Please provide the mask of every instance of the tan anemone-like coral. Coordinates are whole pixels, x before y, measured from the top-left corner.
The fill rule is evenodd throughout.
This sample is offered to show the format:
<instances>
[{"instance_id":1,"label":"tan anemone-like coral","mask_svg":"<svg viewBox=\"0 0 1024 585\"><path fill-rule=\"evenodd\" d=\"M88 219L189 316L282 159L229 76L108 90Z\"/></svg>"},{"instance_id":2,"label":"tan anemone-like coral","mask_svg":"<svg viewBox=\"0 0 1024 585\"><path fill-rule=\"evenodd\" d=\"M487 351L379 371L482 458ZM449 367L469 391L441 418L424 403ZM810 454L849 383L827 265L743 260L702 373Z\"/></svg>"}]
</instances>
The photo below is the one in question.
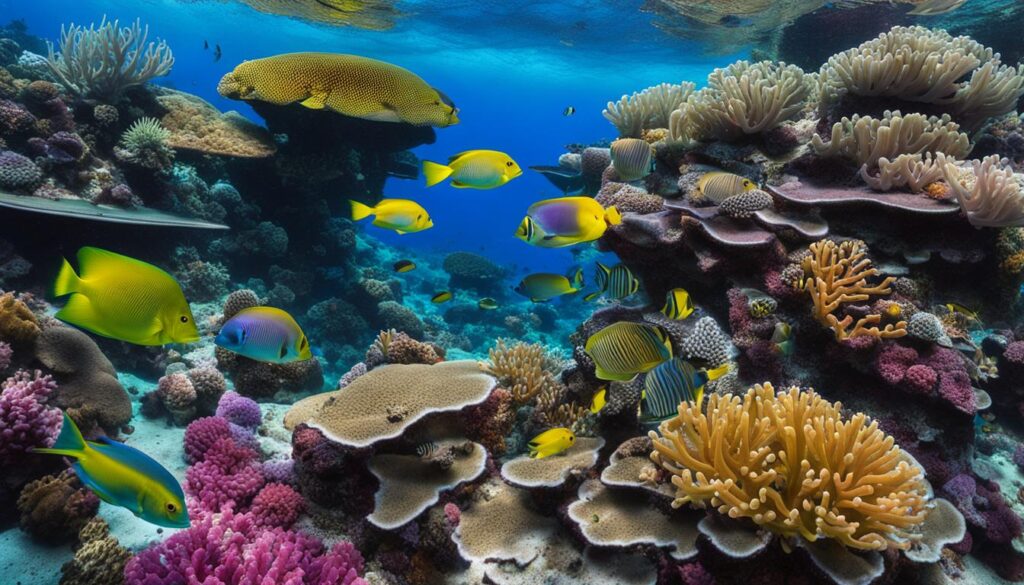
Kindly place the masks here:
<instances>
[{"instance_id":1,"label":"tan anemone-like coral","mask_svg":"<svg viewBox=\"0 0 1024 585\"><path fill-rule=\"evenodd\" d=\"M834 332L837 342L854 337L868 335L880 338L896 338L906 335L906 321L901 321L878 328L882 315L869 314L854 321L853 316L847 315L841 320L834 313L845 303L861 303L868 300L871 295L888 295L891 291L890 284L895 280L892 276L884 278L880 284L870 285L867 280L876 276L878 272L867 258L863 241L849 240L837 245L834 241L826 239L810 244L811 254L802 260L802 266L807 277L803 283L813 302L813 315L817 321Z\"/></svg>"},{"instance_id":2,"label":"tan anemone-like coral","mask_svg":"<svg viewBox=\"0 0 1024 585\"><path fill-rule=\"evenodd\" d=\"M616 102L609 102L602 115L618 129L620 137L642 138L645 130L665 128L669 127L669 120L673 111L686 101L695 89L695 84L688 82L677 84L663 83L632 94L628 96L624 95Z\"/></svg>"},{"instance_id":3,"label":"tan anemone-like coral","mask_svg":"<svg viewBox=\"0 0 1024 585\"><path fill-rule=\"evenodd\" d=\"M723 68L715 69L708 77L708 85L694 94L670 116L669 137L674 141L707 140L731 140L769 130L794 117L804 108L813 87L813 79L797 66L767 61L756 63L740 61Z\"/></svg>"},{"instance_id":4,"label":"tan anemone-like coral","mask_svg":"<svg viewBox=\"0 0 1024 585\"><path fill-rule=\"evenodd\" d=\"M162 88L155 100L168 112L160 120L161 125L170 133L166 142L171 148L191 150L206 154L247 158L261 158L271 156L277 150L273 140L265 129L249 121L236 112L221 113L215 107L198 97L187 93Z\"/></svg>"},{"instance_id":5,"label":"tan anemone-like coral","mask_svg":"<svg viewBox=\"0 0 1024 585\"><path fill-rule=\"evenodd\" d=\"M829 142L825 142L817 135L812 137L811 146L818 155L829 157L843 157L872 169L876 168L882 158L892 160L903 154L943 153L956 158L963 158L971 151L971 145L968 135L959 131L959 126L946 115L940 118L914 114L903 115L898 111L885 111L882 118L855 115L851 118L844 118L833 125Z\"/></svg>"},{"instance_id":6,"label":"tan anemone-like coral","mask_svg":"<svg viewBox=\"0 0 1024 585\"><path fill-rule=\"evenodd\" d=\"M489 350L489 361L480 363L481 369L499 380L502 386L510 390L516 403L523 404L538 396L542 391L557 392L561 385L556 378L556 361L548 355L543 345L519 342L509 345L504 339L499 339L494 347Z\"/></svg>"},{"instance_id":7,"label":"tan anemone-like coral","mask_svg":"<svg viewBox=\"0 0 1024 585\"><path fill-rule=\"evenodd\" d=\"M1019 180L1011 168L1003 166L998 155L992 155L980 161L972 161L970 169L963 169L944 159L938 164L942 167L947 182L956 196L963 211L972 225L979 227L1003 227L1024 226L1024 193Z\"/></svg>"},{"instance_id":8,"label":"tan anemone-like coral","mask_svg":"<svg viewBox=\"0 0 1024 585\"><path fill-rule=\"evenodd\" d=\"M873 189L877 191L886 191L905 188L914 193L923 192L926 186L937 181L944 179L944 173L943 166L929 152L924 155L916 154L901 154L893 160L884 157L878 158L878 173L872 175L867 164L862 165L860 172L861 178Z\"/></svg>"},{"instance_id":9,"label":"tan anemone-like coral","mask_svg":"<svg viewBox=\"0 0 1024 585\"><path fill-rule=\"evenodd\" d=\"M904 27L898 26L859 46L832 56L821 70L823 97L826 101L847 94L870 97L880 96L935 105L952 116L965 127L974 128L987 119L1011 112L1024 92L1024 66L1015 68L1001 64L999 54L964 36L954 37L942 29L933 30L918 26Z\"/></svg>"},{"instance_id":10,"label":"tan anemone-like coral","mask_svg":"<svg viewBox=\"0 0 1024 585\"><path fill-rule=\"evenodd\" d=\"M677 416L661 424L657 433L650 433L654 446L651 458L671 475L676 491L675 508L688 503L700 507L711 506L731 518L748 518L759 526L786 537L801 537L811 542L825 537L857 550L907 549L919 537L918 528L927 518L930 493L923 470L862 412L844 420L841 404L828 402L812 390L805 391L795 387L779 393L768 383L750 388L743 396L712 394L704 411L687 401L680 404Z\"/></svg>"}]
</instances>

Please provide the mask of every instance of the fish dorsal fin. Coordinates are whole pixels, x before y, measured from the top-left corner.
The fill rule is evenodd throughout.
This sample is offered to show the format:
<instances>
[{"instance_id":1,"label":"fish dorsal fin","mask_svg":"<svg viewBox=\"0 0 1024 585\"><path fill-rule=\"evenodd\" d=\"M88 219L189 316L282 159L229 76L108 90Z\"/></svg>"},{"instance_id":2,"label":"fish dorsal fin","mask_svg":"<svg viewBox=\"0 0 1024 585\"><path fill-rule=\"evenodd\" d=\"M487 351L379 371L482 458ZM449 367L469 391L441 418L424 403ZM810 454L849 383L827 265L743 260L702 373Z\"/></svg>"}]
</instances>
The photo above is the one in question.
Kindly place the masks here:
<instances>
[{"instance_id":1,"label":"fish dorsal fin","mask_svg":"<svg viewBox=\"0 0 1024 585\"><path fill-rule=\"evenodd\" d=\"M170 472L156 461L141 451L125 444L106 437L100 437L97 442L88 443L94 450L122 463L147 477L167 486L178 486L178 482Z\"/></svg>"},{"instance_id":2,"label":"fish dorsal fin","mask_svg":"<svg viewBox=\"0 0 1024 585\"><path fill-rule=\"evenodd\" d=\"M479 150L467 150L451 155L448 159L449 165L462 158L469 158L480 152Z\"/></svg>"},{"instance_id":3,"label":"fish dorsal fin","mask_svg":"<svg viewBox=\"0 0 1024 585\"><path fill-rule=\"evenodd\" d=\"M151 264L110 251L94 247L83 247L78 251L77 258L79 266L79 275L91 278L100 273L122 273L127 264L147 271L156 272L174 280L167 272Z\"/></svg>"}]
</instances>

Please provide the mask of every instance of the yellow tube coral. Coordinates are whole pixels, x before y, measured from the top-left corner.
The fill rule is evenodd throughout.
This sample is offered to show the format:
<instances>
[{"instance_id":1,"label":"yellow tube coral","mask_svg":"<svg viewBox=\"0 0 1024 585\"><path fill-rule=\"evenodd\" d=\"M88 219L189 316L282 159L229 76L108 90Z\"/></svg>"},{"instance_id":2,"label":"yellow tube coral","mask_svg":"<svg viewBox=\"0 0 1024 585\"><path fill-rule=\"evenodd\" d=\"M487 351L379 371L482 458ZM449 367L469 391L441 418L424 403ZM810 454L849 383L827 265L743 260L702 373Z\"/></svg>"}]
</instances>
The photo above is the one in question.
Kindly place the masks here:
<instances>
[{"instance_id":1,"label":"yellow tube coral","mask_svg":"<svg viewBox=\"0 0 1024 585\"><path fill-rule=\"evenodd\" d=\"M862 412L843 420L841 403L830 403L812 390L804 391L794 387L777 394L770 383L752 387L742 396L712 394L704 412L690 402L680 403L677 417L660 424L659 431L650 433L654 448L650 459L670 473L676 490L674 508L688 503L701 509L709 505L732 518L747 518L773 533L814 541L829 537L848 547L861 550L907 549L919 537L918 528L926 518L930 490L922 469Z\"/></svg>"}]
</instances>

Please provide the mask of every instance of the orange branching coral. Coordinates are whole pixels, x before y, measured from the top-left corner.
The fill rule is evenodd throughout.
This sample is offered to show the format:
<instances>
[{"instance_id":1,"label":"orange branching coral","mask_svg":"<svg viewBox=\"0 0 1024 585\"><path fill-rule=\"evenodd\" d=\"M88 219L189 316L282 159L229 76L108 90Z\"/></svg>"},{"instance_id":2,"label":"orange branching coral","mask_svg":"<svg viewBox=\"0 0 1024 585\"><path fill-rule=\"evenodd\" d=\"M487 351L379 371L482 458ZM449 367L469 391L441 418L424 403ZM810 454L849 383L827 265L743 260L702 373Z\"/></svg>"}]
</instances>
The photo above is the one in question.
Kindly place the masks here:
<instances>
[{"instance_id":1,"label":"orange branching coral","mask_svg":"<svg viewBox=\"0 0 1024 585\"><path fill-rule=\"evenodd\" d=\"M564 427L571 428L588 413L588 408L581 406L575 401L569 402L565 401L567 390L565 386L560 384L553 384L545 387L536 397L536 408L539 413L540 419L545 425L552 427Z\"/></svg>"},{"instance_id":2,"label":"orange branching coral","mask_svg":"<svg viewBox=\"0 0 1024 585\"><path fill-rule=\"evenodd\" d=\"M752 387L742 396L711 394L705 411L689 402L680 403L677 417L660 424L659 433L649 433L654 445L651 460L670 473L676 490L675 508L687 503L704 509L708 504L732 518L746 518L779 535L808 539L831 538L848 547L863 550L906 549L919 538L918 529L927 516L929 493L923 470L862 412L844 421L840 403L830 403L812 390L803 391L795 387L777 394L769 383Z\"/></svg>"},{"instance_id":3,"label":"orange branching coral","mask_svg":"<svg viewBox=\"0 0 1024 585\"><path fill-rule=\"evenodd\" d=\"M838 245L833 241L825 239L810 245L811 255L802 260L802 266L807 277L803 284L814 302L814 317L823 325L833 330L838 342L854 337L868 335L880 338L897 338L906 335L906 321L901 321L878 328L882 315L870 314L855 320L850 314L840 320L834 314L843 303L857 303L867 301L871 295L888 295L891 291L889 285L896 279L887 277L878 285L868 285L868 279L877 275L879 271L871 266L871 261L865 257L864 242L857 240L850 240Z\"/></svg>"},{"instance_id":4,"label":"orange branching coral","mask_svg":"<svg viewBox=\"0 0 1024 585\"><path fill-rule=\"evenodd\" d=\"M480 364L482 369L499 380L500 384L510 390L516 404L525 404L546 389L551 392L556 391L560 385L552 371L553 360L549 358L541 344L528 344L520 342L509 345L503 339L499 339L494 347L489 350L489 362Z\"/></svg>"},{"instance_id":5,"label":"orange branching coral","mask_svg":"<svg viewBox=\"0 0 1024 585\"><path fill-rule=\"evenodd\" d=\"M29 307L15 297L13 293L0 294L0 340L19 343L33 341L40 331L35 316Z\"/></svg>"}]
</instances>

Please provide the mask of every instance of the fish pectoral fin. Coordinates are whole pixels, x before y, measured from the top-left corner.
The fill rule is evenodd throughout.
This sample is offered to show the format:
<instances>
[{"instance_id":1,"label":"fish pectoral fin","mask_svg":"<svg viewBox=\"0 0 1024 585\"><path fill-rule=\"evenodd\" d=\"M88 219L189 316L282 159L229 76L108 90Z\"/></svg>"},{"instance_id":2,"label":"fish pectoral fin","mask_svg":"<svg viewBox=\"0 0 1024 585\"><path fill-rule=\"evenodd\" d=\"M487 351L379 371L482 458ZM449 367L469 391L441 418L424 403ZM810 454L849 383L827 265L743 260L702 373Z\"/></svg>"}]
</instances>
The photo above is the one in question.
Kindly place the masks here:
<instances>
[{"instance_id":1,"label":"fish pectoral fin","mask_svg":"<svg viewBox=\"0 0 1024 585\"><path fill-rule=\"evenodd\" d=\"M325 109L326 103L328 97L328 93L322 90L315 90L311 89L310 92L311 95L300 103L303 106L312 109Z\"/></svg>"},{"instance_id":2,"label":"fish pectoral fin","mask_svg":"<svg viewBox=\"0 0 1024 585\"><path fill-rule=\"evenodd\" d=\"M393 230L398 234L401 235L406 235L408 232L398 229Z\"/></svg>"}]
</instances>

